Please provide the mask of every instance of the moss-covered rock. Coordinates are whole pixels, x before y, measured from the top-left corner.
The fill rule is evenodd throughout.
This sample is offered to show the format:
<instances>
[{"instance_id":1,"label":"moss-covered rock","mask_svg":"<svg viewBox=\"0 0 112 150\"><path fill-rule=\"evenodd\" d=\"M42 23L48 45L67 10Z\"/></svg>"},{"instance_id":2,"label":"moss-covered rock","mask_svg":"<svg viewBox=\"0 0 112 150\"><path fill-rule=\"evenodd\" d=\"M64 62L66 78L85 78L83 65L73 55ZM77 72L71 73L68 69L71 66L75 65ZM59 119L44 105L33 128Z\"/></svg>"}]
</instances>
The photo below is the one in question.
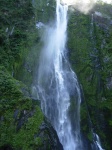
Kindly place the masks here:
<instances>
[{"instance_id":1,"label":"moss-covered rock","mask_svg":"<svg viewBox=\"0 0 112 150\"><path fill-rule=\"evenodd\" d=\"M36 101L32 101L28 94L28 88L21 82L13 78L3 66L0 66L0 88L1 86L0 95L0 140L0 149L3 150L7 147L9 148L10 147L15 150L37 150L35 149L41 150L45 150L43 149L50 150L55 150L59 149L58 146L62 150L62 147L59 141L56 133L53 128L49 123L45 122L45 118L39 106L38 106Z\"/></svg>"},{"instance_id":2,"label":"moss-covered rock","mask_svg":"<svg viewBox=\"0 0 112 150\"><path fill-rule=\"evenodd\" d=\"M91 142L93 137L91 133L92 130L97 133L98 133L103 143L103 147L106 149L110 150L112 146L111 143L111 138L110 131L112 131L111 125L108 123L110 122L112 118L111 107L111 93L112 89L111 84L111 74L112 76L111 67L111 58L112 56L110 51L112 29L111 22L111 17L110 13L112 13L110 10L111 6L107 4L97 4L90 14L85 15L77 11L73 12L70 17L68 25L68 45L70 60L72 67L78 76L80 82L82 86L83 92L83 98L81 108L81 129L86 137L87 137ZM100 11L101 15L99 16L97 11ZM106 11L108 7L108 11L106 15L106 12Z\"/></svg>"},{"instance_id":3,"label":"moss-covered rock","mask_svg":"<svg viewBox=\"0 0 112 150\"><path fill-rule=\"evenodd\" d=\"M61 145L54 130L50 133L51 125L44 123L45 118L39 106L38 107L38 102L31 99L30 91L35 65L37 65L37 60L39 56L39 52L41 45L40 40L39 31L36 27L36 22L37 16L41 18L43 12L39 15L35 9L33 5L31 0L25 1L17 0L15 1L1 1L0 10L0 42L1 47L0 48L0 107L0 149L2 150L6 149L23 150L37 150L35 149L42 150L46 149L50 150L53 149L53 150L57 149L57 144ZM42 127L43 122L47 127L48 125L49 130L45 128L43 130ZM39 6L36 9L40 9Z\"/></svg>"},{"instance_id":4,"label":"moss-covered rock","mask_svg":"<svg viewBox=\"0 0 112 150\"><path fill-rule=\"evenodd\" d=\"M30 146L34 141L34 135L38 133L40 125L42 124L44 117L39 107L34 105L33 104L32 100L28 97L24 96L23 89L27 91L28 90L24 84L16 80L8 73L4 67L0 67L0 88L1 86L0 95L0 136L1 134L0 147L1 147L4 145L10 145L15 149L21 149L19 148L26 149L31 149Z\"/></svg>"}]
</instances>

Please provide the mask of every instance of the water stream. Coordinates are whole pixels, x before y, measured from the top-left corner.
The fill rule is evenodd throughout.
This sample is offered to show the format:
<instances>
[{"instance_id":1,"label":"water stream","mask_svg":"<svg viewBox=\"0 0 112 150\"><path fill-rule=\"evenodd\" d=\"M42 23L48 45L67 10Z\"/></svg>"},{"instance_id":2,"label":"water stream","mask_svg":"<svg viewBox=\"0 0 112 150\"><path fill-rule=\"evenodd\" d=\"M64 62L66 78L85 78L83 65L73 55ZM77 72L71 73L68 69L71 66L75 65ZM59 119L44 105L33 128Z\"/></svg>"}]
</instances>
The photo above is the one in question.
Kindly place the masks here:
<instances>
[{"instance_id":1,"label":"water stream","mask_svg":"<svg viewBox=\"0 0 112 150\"><path fill-rule=\"evenodd\" d=\"M66 42L67 32L67 16L68 6L66 5L62 5L60 4L60 0L56 0L56 18L53 24L48 27L47 28L44 37L44 46L41 53L40 60L38 75L38 91L39 97L41 100L41 107L43 111L50 121L57 132L59 139L63 146L64 150L76 150L80 149L81 150L80 129L80 103L81 101L80 90L76 75L72 70L68 61L67 56ZM70 114L70 109L73 107L71 101L73 101L74 109L75 120L74 121L73 126L72 126Z\"/></svg>"},{"instance_id":2,"label":"water stream","mask_svg":"<svg viewBox=\"0 0 112 150\"><path fill-rule=\"evenodd\" d=\"M64 4L64 5L61 4L61 0L56 0L56 13L54 22L53 22L48 25L44 25L45 30L43 38L43 47L41 51L39 65L38 74L37 85L33 88L36 88L38 92L38 97L41 101L41 107L45 115L49 120L56 131L64 150L84 150L89 148L89 149L96 150L103 150L98 136L96 133L93 133L93 141L90 149L88 146L85 149L84 141L81 140L80 129L80 112L81 94L79 85L76 74L72 70L70 66L69 62L67 58L67 50L66 46L67 36L67 23L68 19L67 14L68 10L68 6ZM91 29L91 33L90 31L91 38L94 38L93 33L93 16L92 14ZM41 23L37 24L37 28L40 28L41 24L43 27L43 24Z\"/></svg>"}]
</instances>

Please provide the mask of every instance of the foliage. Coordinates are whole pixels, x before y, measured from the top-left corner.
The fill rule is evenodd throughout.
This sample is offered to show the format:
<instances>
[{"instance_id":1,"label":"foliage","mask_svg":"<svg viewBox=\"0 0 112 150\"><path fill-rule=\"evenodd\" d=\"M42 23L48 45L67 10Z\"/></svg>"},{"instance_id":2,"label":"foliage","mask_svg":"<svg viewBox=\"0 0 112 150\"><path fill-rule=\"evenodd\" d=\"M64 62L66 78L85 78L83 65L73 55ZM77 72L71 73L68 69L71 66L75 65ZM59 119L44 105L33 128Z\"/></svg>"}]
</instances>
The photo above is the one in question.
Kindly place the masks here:
<instances>
[{"instance_id":1,"label":"foliage","mask_svg":"<svg viewBox=\"0 0 112 150\"><path fill-rule=\"evenodd\" d=\"M34 3L33 4L35 16L36 22L38 22L47 23L47 24L51 21L53 20L55 12L55 0L46 0L48 1L44 0L43 1L41 0L36 0L32 2Z\"/></svg>"},{"instance_id":2,"label":"foliage","mask_svg":"<svg viewBox=\"0 0 112 150\"><path fill-rule=\"evenodd\" d=\"M0 59L0 64L6 67L11 74L16 78L23 81L23 82L29 86L30 86L32 81L33 71L33 67L31 66L29 67L32 68L31 72L30 70L27 66L26 68L26 62L29 64L28 60L26 60L27 56L30 55L30 52L36 44L38 39L39 39L38 31L36 30L35 23L35 18L34 11L32 5L32 1L28 0L29 1L22 1L20 0L12 1L6 0L8 1L1 1L0 10L0 23L1 21L0 28L0 45L1 43L0 52L1 52ZM34 65L36 58L37 60L37 55L34 55L36 56L30 60L32 60L31 64ZM38 47L34 49L36 50L34 51L33 49L32 53L35 53L35 51L38 51ZM19 72L21 72L20 76L19 77Z\"/></svg>"},{"instance_id":3,"label":"foliage","mask_svg":"<svg viewBox=\"0 0 112 150\"><path fill-rule=\"evenodd\" d=\"M39 132L39 128L43 120L43 115L40 109L37 105L32 103L34 102L30 99L29 88L21 82L15 79L24 79L20 81L22 81L28 85L30 85L32 81L33 72L28 72L28 68L24 66L27 56L31 54L30 50L35 48L36 50L33 50L33 55L37 49L36 44L39 37L35 25L34 13L31 0L26 1L22 0L10 1L9 0L5 1L1 0L0 11L0 46L1 44L0 51L0 133L1 137L0 144L0 150L6 145L10 146L14 149L25 149L29 150L38 148L42 145L40 136L38 137ZM37 57L38 52L31 60L32 67L35 62L34 58L38 58ZM19 71L22 74L18 74Z\"/></svg>"},{"instance_id":4,"label":"foliage","mask_svg":"<svg viewBox=\"0 0 112 150\"><path fill-rule=\"evenodd\" d=\"M111 54L111 46L112 30L111 26L108 25L109 21L105 16L100 18L93 14L93 23L92 20L92 16L91 14L85 15L77 11L75 11L75 12L71 14L69 21L68 28L68 45L70 60L71 63L73 68L77 74L83 89L84 100L82 101L81 112L81 129L90 141L92 141L91 130L92 128L97 133L98 133L101 138L103 145L104 148L109 150L112 145L110 140L111 138L110 131L112 131L111 125L112 107L111 109L112 102L112 98L111 100L112 94L112 88L110 83L112 74L111 69L112 68L111 63L112 65L111 59L112 55ZM106 10L108 6L110 10L110 5L102 6L98 4L95 9L97 10L98 8L104 12L105 13L104 7Z\"/></svg>"},{"instance_id":5,"label":"foliage","mask_svg":"<svg viewBox=\"0 0 112 150\"><path fill-rule=\"evenodd\" d=\"M0 9L0 133L1 137L0 146L9 145L14 149L20 150L18 149L28 150L37 149L42 147L45 141L48 143L49 136L43 138L44 140L39 135L39 128L43 120L43 115L40 109L37 105L33 103L30 97L29 88L32 82L34 73L34 69L37 64L37 62L39 55L39 51L42 45L40 39L39 30L35 26L36 23L41 22L46 24L54 17L55 7L55 1L49 0L50 1L42 0L35 0L32 7L32 1L30 0L24 1L26 0L5 0L7 1L1 0ZM68 27L68 45L70 60L73 68L76 72L83 88L83 99L81 107L81 129L86 137L91 141L92 141L91 127L95 132L99 134L103 143L103 147L108 150L112 149L111 141L112 123L112 84L111 86L112 78L112 31L111 22L110 22L112 14L111 9L111 5L105 4L97 4L94 11L100 11L103 15L103 17L99 17L94 15L93 19L94 21L92 22L91 14L86 15L82 14L77 11L70 16ZM75 108L75 103L71 100L73 104L70 111ZM48 149L50 149L48 144ZM22 84L25 83L26 85Z\"/></svg>"},{"instance_id":6,"label":"foliage","mask_svg":"<svg viewBox=\"0 0 112 150\"><path fill-rule=\"evenodd\" d=\"M42 18L43 14L44 13L40 10L44 7L45 11L54 11L54 8L50 6L46 8L45 1L40 3L36 2L39 5L35 8L32 4L33 1L29 0L25 1L25 0L10 0L5 1L1 0L0 11L0 46L1 44L0 51L0 133L1 137L0 144L0 149L5 149L7 146L17 150L34 150L44 148L50 149L52 146L48 134L43 131L41 132L40 127L43 121L44 121L44 117L41 110L37 104L38 102L34 102L30 97L30 86L33 81L34 69L37 63L39 56L39 51L41 47L40 36L39 29L36 29L36 23L38 18ZM47 22L49 18L49 12L44 14L44 18Z\"/></svg>"},{"instance_id":7,"label":"foliage","mask_svg":"<svg viewBox=\"0 0 112 150\"><path fill-rule=\"evenodd\" d=\"M1 116L0 123L0 132L1 138L0 143L0 147L6 145L10 145L15 149L33 149L33 146L39 146L42 144L39 137L34 137L35 134L38 134L40 125L43 121L43 115L39 107L33 104L31 99L25 96L24 97L23 89L26 90L28 90L24 84L14 79L7 71L4 67L0 67L0 85L1 89L0 94L0 118Z\"/></svg>"}]
</instances>

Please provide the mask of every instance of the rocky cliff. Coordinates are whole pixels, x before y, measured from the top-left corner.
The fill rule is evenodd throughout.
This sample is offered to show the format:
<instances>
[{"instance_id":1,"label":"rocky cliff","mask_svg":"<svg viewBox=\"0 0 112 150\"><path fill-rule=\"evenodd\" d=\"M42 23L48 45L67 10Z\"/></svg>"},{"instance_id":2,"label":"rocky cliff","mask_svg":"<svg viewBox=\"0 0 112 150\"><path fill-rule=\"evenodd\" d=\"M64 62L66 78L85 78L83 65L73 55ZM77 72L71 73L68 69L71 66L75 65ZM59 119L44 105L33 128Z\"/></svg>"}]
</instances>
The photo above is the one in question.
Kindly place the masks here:
<instances>
[{"instance_id":1,"label":"rocky cliff","mask_svg":"<svg viewBox=\"0 0 112 150\"><path fill-rule=\"evenodd\" d=\"M34 93L32 95L32 83L34 82L35 70L38 66L39 53L42 46L41 36L43 33L43 28L44 24L49 23L53 20L55 12L55 1L49 0L35 0L31 1L19 0L14 1L12 0L8 1L1 0L0 9L0 81L0 140L0 149L3 150L7 149L24 150L32 150L41 149L39 150L51 149L55 150L63 149L54 130L45 118L40 108L39 103L40 103ZM67 40L68 56L72 67L78 77L80 84L82 94L81 113L81 127L82 135L88 139L91 144L94 139L93 133L97 133L100 137L104 149L108 150L112 149L111 137L112 129L112 52L112 5L99 3L94 7L89 14L84 14L76 10L69 13L68 32L68 42ZM72 112L74 106L74 102L70 111Z\"/></svg>"},{"instance_id":2,"label":"rocky cliff","mask_svg":"<svg viewBox=\"0 0 112 150\"><path fill-rule=\"evenodd\" d=\"M99 3L94 6L94 7L89 14L86 15L75 10L70 16L68 27L68 46L69 52L68 52L70 60L72 66L76 72L80 82L82 91L81 117L81 129L86 137L91 141L94 139L93 131L94 132L98 133L101 139L104 149L108 150L112 149L111 141L112 123L112 86L112 55L111 51L112 45L111 40L112 42L112 5Z\"/></svg>"}]
</instances>

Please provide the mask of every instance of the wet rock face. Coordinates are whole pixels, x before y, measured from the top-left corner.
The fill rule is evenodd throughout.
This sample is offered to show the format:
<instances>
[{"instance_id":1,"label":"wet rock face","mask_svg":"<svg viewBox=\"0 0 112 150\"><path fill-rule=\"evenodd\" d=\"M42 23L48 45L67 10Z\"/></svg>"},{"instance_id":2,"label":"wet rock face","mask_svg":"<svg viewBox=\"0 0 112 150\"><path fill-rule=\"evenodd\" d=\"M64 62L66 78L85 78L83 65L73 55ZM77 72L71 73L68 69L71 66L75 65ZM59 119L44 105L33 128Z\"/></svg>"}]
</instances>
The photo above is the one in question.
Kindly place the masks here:
<instances>
[{"instance_id":1,"label":"wet rock face","mask_svg":"<svg viewBox=\"0 0 112 150\"><path fill-rule=\"evenodd\" d=\"M94 12L93 16L94 14L94 21L98 27L99 26L101 28L103 29L101 30L107 31L111 25L111 19L107 16L106 18L102 13L98 12Z\"/></svg>"},{"instance_id":2,"label":"wet rock face","mask_svg":"<svg viewBox=\"0 0 112 150\"><path fill-rule=\"evenodd\" d=\"M43 121L43 122L39 128L39 132L38 133L34 135L34 139L39 138L41 139L41 146L37 149L42 150L47 150L45 149L54 150L63 150L63 148L60 142L59 143L59 139L56 132L48 120L45 117L45 121ZM16 130L18 133L20 129L21 130L22 126L24 126L24 124L28 122L28 119L34 115L35 111L33 108L31 111L24 110L20 112L20 116L18 118L19 110L15 110L14 114L14 118L17 124ZM6 149L7 150L13 150L10 147L6 146L5 145L4 150Z\"/></svg>"},{"instance_id":3,"label":"wet rock face","mask_svg":"<svg viewBox=\"0 0 112 150\"><path fill-rule=\"evenodd\" d=\"M16 115L17 115L18 112L19 114L19 110L16 110L15 113L14 113L17 124L17 128L16 129L17 131L21 129L22 125L24 125L28 120L28 118L33 116L35 112L35 110L29 111L25 110L21 111L20 116L18 119Z\"/></svg>"},{"instance_id":4,"label":"wet rock face","mask_svg":"<svg viewBox=\"0 0 112 150\"><path fill-rule=\"evenodd\" d=\"M80 82L82 86L84 98L83 99L81 107L81 130L82 130L84 134L90 142L93 140L91 134L91 128L95 129L94 130L99 136L101 140L102 146L104 149L108 150L112 149L112 145L110 131L112 131L112 122L111 124L112 116L112 107L110 107L112 104L111 98L112 96L112 58L112 21L112 5L105 5L107 4L103 5L95 6L94 10L90 14L86 15L79 13L81 12L76 12L72 14L69 20L68 27L68 41L69 55L72 67L76 72Z\"/></svg>"},{"instance_id":5,"label":"wet rock face","mask_svg":"<svg viewBox=\"0 0 112 150\"><path fill-rule=\"evenodd\" d=\"M112 88L112 77L108 77L107 80L107 88L111 90Z\"/></svg>"},{"instance_id":6,"label":"wet rock face","mask_svg":"<svg viewBox=\"0 0 112 150\"><path fill-rule=\"evenodd\" d=\"M44 119L39 127L37 127L37 123L35 126L35 122L39 122L37 121L41 119L36 115L35 117L36 109L29 110L24 110L20 111L18 108L14 113L13 115L14 121L14 123L16 127L16 131L15 140L17 135L18 136L21 132L23 130L22 134L20 138L22 138L24 141L24 134L26 134L26 131L28 127L28 131L27 132L29 133L26 137L30 135L32 138L30 138L31 141L29 142L33 142L33 145L28 145L32 147L32 150L63 150L63 148L60 142L59 141L58 137L56 132L50 123L46 118ZM4 145L0 147L0 150L16 150L14 149L20 150L18 149L24 150L24 148L23 143L25 146L25 142L21 143L20 144L20 148L19 145L15 146L11 144L9 145ZM31 127L27 124L31 123L30 124L34 123L33 124ZM32 130L34 127L35 132ZM32 131L34 132L32 136ZM39 115L39 111L37 114ZM15 134L15 133L11 133L11 134ZM13 140L12 138L12 142L13 144ZM28 148L30 147L25 147ZM33 121L32 119L33 117ZM30 119L30 123L29 121ZM16 142L18 142L17 140Z\"/></svg>"},{"instance_id":7,"label":"wet rock face","mask_svg":"<svg viewBox=\"0 0 112 150\"><path fill-rule=\"evenodd\" d=\"M44 121L44 116L41 110L38 105L38 102L33 100L29 97L23 96L26 95L23 91L24 85L20 82L16 80L8 73L4 67L0 67L0 150L23 150L27 149L38 150L46 150L46 146L47 150L51 150L51 148L54 150L58 149L59 141L57 137L54 133L54 131L52 132L48 131L51 129L48 130L48 127L45 127L41 128L42 125ZM26 92L28 93L27 89Z\"/></svg>"},{"instance_id":8,"label":"wet rock face","mask_svg":"<svg viewBox=\"0 0 112 150\"><path fill-rule=\"evenodd\" d=\"M56 132L48 120L45 117L45 121L43 121L43 122L39 128L39 132L38 133L34 135L34 139L39 138L41 139L41 144L40 148L37 149L42 150L46 150L46 148L50 150L63 150L62 144L60 142ZM18 133L19 131L25 123L27 123L29 118L33 116L35 112L35 110L28 111L26 110L21 111L19 118L18 119L19 110L15 110L14 115L15 120L17 124L17 125L16 129ZM8 148L10 147L5 147ZM8 150L7 148L6 150ZM10 148L9 150L11 150Z\"/></svg>"},{"instance_id":9,"label":"wet rock face","mask_svg":"<svg viewBox=\"0 0 112 150\"><path fill-rule=\"evenodd\" d=\"M60 142L56 132L52 126L51 126L50 122L46 119L45 118L45 123L44 121L40 127L40 130L39 137L41 137L43 145L42 149L41 147L40 150L45 150L48 146L49 144L49 148L47 149L52 150L63 150L62 144Z\"/></svg>"}]
</instances>

